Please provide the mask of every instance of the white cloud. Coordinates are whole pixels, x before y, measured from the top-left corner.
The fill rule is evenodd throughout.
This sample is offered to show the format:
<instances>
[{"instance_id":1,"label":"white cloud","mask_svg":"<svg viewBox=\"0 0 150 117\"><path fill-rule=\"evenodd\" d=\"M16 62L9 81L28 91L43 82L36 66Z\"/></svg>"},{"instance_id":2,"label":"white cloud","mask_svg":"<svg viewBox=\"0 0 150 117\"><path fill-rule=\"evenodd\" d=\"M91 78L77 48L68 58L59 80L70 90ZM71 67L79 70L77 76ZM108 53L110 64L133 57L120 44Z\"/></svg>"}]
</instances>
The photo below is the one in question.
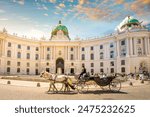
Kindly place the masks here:
<instances>
[{"instance_id":1,"label":"white cloud","mask_svg":"<svg viewBox=\"0 0 150 117\"><path fill-rule=\"evenodd\" d=\"M74 0L67 0L70 2L74 2Z\"/></svg>"},{"instance_id":2,"label":"white cloud","mask_svg":"<svg viewBox=\"0 0 150 117\"><path fill-rule=\"evenodd\" d=\"M46 14L45 12L44 16L48 16L47 12Z\"/></svg>"},{"instance_id":3,"label":"white cloud","mask_svg":"<svg viewBox=\"0 0 150 117\"><path fill-rule=\"evenodd\" d=\"M9 19L5 18L0 18L0 21L7 21Z\"/></svg>"}]
</instances>

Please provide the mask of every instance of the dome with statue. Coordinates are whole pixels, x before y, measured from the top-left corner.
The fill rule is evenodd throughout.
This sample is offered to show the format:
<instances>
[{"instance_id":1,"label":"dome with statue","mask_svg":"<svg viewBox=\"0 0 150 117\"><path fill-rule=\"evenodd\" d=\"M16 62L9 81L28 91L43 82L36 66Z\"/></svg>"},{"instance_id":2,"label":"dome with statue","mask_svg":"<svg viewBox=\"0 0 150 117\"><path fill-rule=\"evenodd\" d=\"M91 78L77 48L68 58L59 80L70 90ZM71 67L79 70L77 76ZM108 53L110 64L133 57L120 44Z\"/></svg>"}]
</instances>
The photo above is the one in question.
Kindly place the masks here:
<instances>
[{"instance_id":1,"label":"dome with statue","mask_svg":"<svg viewBox=\"0 0 150 117\"><path fill-rule=\"evenodd\" d=\"M61 21L59 21L59 24L55 27L54 28L51 33L51 38L53 38L53 37L58 35L56 34L60 31L62 31L64 35L68 37L69 39L69 35L68 30L66 26L62 25Z\"/></svg>"},{"instance_id":2,"label":"dome with statue","mask_svg":"<svg viewBox=\"0 0 150 117\"><path fill-rule=\"evenodd\" d=\"M144 28L141 24L143 23L131 16L127 16L119 25L118 27L117 25L117 30L120 32L128 30L142 29Z\"/></svg>"}]
</instances>

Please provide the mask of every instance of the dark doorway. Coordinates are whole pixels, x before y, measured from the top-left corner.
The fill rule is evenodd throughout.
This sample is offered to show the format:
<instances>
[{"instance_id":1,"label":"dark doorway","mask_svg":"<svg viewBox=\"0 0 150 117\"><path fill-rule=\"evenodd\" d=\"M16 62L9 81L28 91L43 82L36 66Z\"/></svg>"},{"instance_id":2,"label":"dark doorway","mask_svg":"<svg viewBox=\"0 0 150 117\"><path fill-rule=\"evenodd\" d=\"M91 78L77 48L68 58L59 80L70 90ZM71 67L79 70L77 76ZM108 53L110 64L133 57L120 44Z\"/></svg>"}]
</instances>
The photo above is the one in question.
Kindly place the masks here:
<instances>
[{"instance_id":1,"label":"dark doorway","mask_svg":"<svg viewBox=\"0 0 150 117\"><path fill-rule=\"evenodd\" d=\"M58 58L56 61L56 73L60 72L58 70L58 69L61 70L61 74L64 74L64 60L62 58Z\"/></svg>"},{"instance_id":2,"label":"dark doorway","mask_svg":"<svg viewBox=\"0 0 150 117\"><path fill-rule=\"evenodd\" d=\"M70 74L74 74L74 68L71 68L70 70Z\"/></svg>"},{"instance_id":3,"label":"dark doorway","mask_svg":"<svg viewBox=\"0 0 150 117\"><path fill-rule=\"evenodd\" d=\"M35 75L39 75L38 69L35 70Z\"/></svg>"},{"instance_id":4,"label":"dark doorway","mask_svg":"<svg viewBox=\"0 0 150 117\"><path fill-rule=\"evenodd\" d=\"M47 70L45 71L50 72L50 69L48 68L45 69Z\"/></svg>"}]
</instances>

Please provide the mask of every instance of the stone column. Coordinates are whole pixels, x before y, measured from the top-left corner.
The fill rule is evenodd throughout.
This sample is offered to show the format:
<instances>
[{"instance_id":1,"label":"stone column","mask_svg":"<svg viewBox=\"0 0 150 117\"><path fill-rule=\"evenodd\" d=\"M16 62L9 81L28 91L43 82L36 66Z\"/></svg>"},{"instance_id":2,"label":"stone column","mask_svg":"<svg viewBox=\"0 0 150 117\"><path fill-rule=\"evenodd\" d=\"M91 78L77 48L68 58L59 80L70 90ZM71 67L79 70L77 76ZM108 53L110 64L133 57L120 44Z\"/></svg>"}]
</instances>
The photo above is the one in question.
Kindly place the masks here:
<instances>
[{"instance_id":1,"label":"stone column","mask_svg":"<svg viewBox=\"0 0 150 117\"><path fill-rule=\"evenodd\" d=\"M130 54L132 57L133 53L133 49L132 38L129 39L130 49Z\"/></svg>"},{"instance_id":2,"label":"stone column","mask_svg":"<svg viewBox=\"0 0 150 117\"><path fill-rule=\"evenodd\" d=\"M147 43L148 55L150 54L150 40L147 36Z\"/></svg>"},{"instance_id":3,"label":"stone column","mask_svg":"<svg viewBox=\"0 0 150 117\"><path fill-rule=\"evenodd\" d=\"M127 52L127 56L131 55L130 54L130 47L129 38L127 38L127 42L126 46Z\"/></svg>"},{"instance_id":4,"label":"stone column","mask_svg":"<svg viewBox=\"0 0 150 117\"><path fill-rule=\"evenodd\" d=\"M117 42L117 57L121 56L120 55L120 47L119 40L117 40L116 44Z\"/></svg>"}]
</instances>

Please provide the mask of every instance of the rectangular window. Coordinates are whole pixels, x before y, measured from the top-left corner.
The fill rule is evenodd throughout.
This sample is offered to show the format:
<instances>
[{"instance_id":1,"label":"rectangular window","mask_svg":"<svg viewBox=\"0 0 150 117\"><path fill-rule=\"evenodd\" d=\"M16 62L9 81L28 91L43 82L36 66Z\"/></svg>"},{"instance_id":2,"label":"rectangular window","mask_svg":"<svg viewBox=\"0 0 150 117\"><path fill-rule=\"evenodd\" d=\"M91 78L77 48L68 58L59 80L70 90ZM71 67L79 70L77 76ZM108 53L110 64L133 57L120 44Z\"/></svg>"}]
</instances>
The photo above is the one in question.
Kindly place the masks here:
<instances>
[{"instance_id":1,"label":"rectangular window","mask_svg":"<svg viewBox=\"0 0 150 117\"><path fill-rule=\"evenodd\" d=\"M70 56L70 60L74 60L74 57L72 53Z\"/></svg>"},{"instance_id":2,"label":"rectangular window","mask_svg":"<svg viewBox=\"0 0 150 117\"><path fill-rule=\"evenodd\" d=\"M21 63L19 62L17 62L17 66L21 66Z\"/></svg>"},{"instance_id":3,"label":"rectangular window","mask_svg":"<svg viewBox=\"0 0 150 117\"><path fill-rule=\"evenodd\" d=\"M122 40L121 43L122 46L125 45L125 40Z\"/></svg>"},{"instance_id":4,"label":"rectangular window","mask_svg":"<svg viewBox=\"0 0 150 117\"><path fill-rule=\"evenodd\" d=\"M36 47L36 51L39 51L39 49L40 48Z\"/></svg>"},{"instance_id":5,"label":"rectangular window","mask_svg":"<svg viewBox=\"0 0 150 117\"><path fill-rule=\"evenodd\" d=\"M27 50L30 50L30 46L27 46Z\"/></svg>"},{"instance_id":6,"label":"rectangular window","mask_svg":"<svg viewBox=\"0 0 150 117\"><path fill-rule=\"evenodd\" d=\"M91 60L94 60L94 55L93 52L90 56Z\"/></svg>"},{"instance_id":7,"label":"rectangular window","mask_svg":"<svg viewBox=\"0 0 150 117\"><path fill-rule=\"evenodd\" d=\"M111 68L110 71L112 73L114 73L114 68Z\"/></svg>"},{"instance_id":8,"label":"rectangular window","mask_svg":"<svg viewBox=\"0 0 150 117\"><path fill-rule=\"evenodd\" d=\"M11 42L8 42L8 47L11 47Z\"/></svg>"},{"instance_id":9,"label":"rectangular window","mask_svg":"<svg viewBox=\"0 0 150 117\"><path fill-rule=\"evenodd\" d=\"M100 62L100 67L103 67L103 62Z\"/></svg>"},{"instance_id":10,"label":"rectangular window","mask_svg":"<svg viewBox=\"0 0 150 117\"><path fill-rule=\"evenodd\" d=\"M125 67L122 67L121 70L122 73L125 73Z\"/></svg>"},{"instance_id":11,"label":"rectangular window","mask_svg":"<svg viewBox=\"0 0 150 117\"><path fill-rule=\"evenodd\" d=\"M94 48L95 47L91 46L91 50L94 50Z\"/></svg>"},{"instance_id":12,"label":"rectangular window","mask_svg":"<svg viewBox=\"0 0 150 117\"><path fill-rule=\"evenodd\" d=\"M99 71L103 73L105 71L103 69L99 69L101 70Z\"/></svg>"},{"instance_id":13,"label":"rectangular window","mask_svg":"<svg viewBox=\"0 0 150 117\"><path fill-rule=\"evenodd\" d=\"M10 73L10 69L11 71L10 67L7 67L7 73Z\"/></svg>"},{"instance_id":14,"label":"rectangular window","mask_svg":"<svg viewBox=\"0 0 150 117\"><path fill-rule=\"evenodd\" d=\"M50 49L51 48L47 47L47 51L50 51Z\"/></svg>"},{"instance_id":15,"label":"rectangular window","mask_svg":"<svg viewBox=\"0 0 150 117\"><path fill-rule=\"evenodd\" d=\"M19 49L21 49L21 45L19 43L18 48Z\"/></svg>"},{"instance_id":16,"label":"rectangular window","mask_svg":"<svg viewBox=\"0 0 150 117\"><path fill-rule=\"evenodd\" d=\"M125 65L125 60L121 60L121 65Z\"/></svg>"},{"instance_id":17,"label":"rectangular window","mask_svg":"<svg viewBox=\"0 0 150 117\"><path fill-rule=\"evenodd\" d=\"M91 75L94 75L94 69L91 69Z\"/></svg>"},{"instance_id":18,"label":"rectangular window","mask_svg":"<svg viewBox=\"0 0 150 117\"><path fill-rule=\"evenodd\" d=\"M29 75L30 71L30 69L28 67L26 70L27 75Z\"/></svg>"},{"instance_id":19,"label":"rectangular window","mask_svg":"<svg viewBox=\"0 0 150 117\"><path fill-rule=\"evenodd\" d=\"M103 49L103 45L100 45L100 49Z\"/></svg>"},{"instance_id":20,"label":"rectangular window","mask_svg":"<svg viewBox=\"0 0 150 117\"><path fill-rule=\"evenodd\" d=\"M17 73L20 73L20 68L17 68Z\"/></svg>"},{"instance_id":21,"label":"rectangular window","mask_svg":"<svg viewBox=\"0 0 150 117\"><path fill-rule=\"evenodd\" d=\"M82 47L82 51L85 51L85 49L86 48Z\"/></svg>"},{"instance_id":22,"label":"rectangular window","mask_svg":"<svg viewBox=\"0 0 150 117\"><path fill-rule=\"evenodd\" d=\"M114 61L111 61L110 64L110 66L114 66Z\"/></svg>"},{"instance_id":23,"label":"rectangular window","mask_svg":"<svg viewBox=\"0 0 150 117\"><path fill-rule=\"evenodd\" d=\"M73 47L71 47L70 51L73 51Z\"/></svg>"},{"instance_id":24,"label":"rectangular window","mask_svg":"<svg viewBox=\"0 0 150 117\"><path fill-rule=\"evenodd\" d=\"M94 63L91 63L91 67L94 67Z\"/></svg>"},{"instance_id":25,"label":"rectangular window","mask_svg":"<svg viewBox=\"0 0 150 117\"><path fill-rule=\"evenodd\" d=\"M30 63L27 63L27 67L30 67Z\"/></svg>"},{"instance_id":26,"label":"rectangular window","mask_svg":"<svg viewBox=\"0 0 150 117\"><path fill-rule=\"evenodd\" d=\"M11 65L11 61L7 61L7 64L8 66Z\"/></svg>"}]
</instances>

